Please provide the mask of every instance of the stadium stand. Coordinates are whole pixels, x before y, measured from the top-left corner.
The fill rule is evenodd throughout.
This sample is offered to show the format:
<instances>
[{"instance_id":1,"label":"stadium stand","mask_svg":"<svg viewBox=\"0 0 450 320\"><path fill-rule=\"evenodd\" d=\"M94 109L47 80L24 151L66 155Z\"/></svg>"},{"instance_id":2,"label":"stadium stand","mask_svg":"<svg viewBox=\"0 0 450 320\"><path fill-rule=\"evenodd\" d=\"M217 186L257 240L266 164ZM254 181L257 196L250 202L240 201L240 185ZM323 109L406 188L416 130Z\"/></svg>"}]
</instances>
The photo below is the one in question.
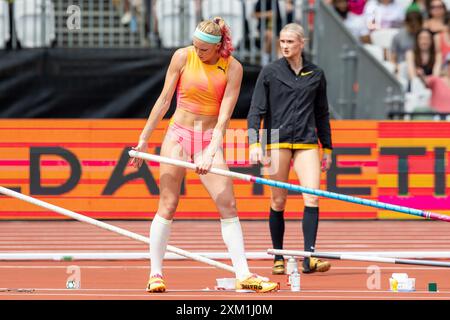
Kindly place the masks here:
<instances>
[{"instance_id":1,"label":"stadium stand","mask_svg":"<svg viewBox=\"0 0 450 320\"><path fill-rule=\"evenodd\" d=\"M8 4L7 2L2 0L1 2L0 0L0 49L4 48L6 44L6 42L10 39L9 20L9 11Z\"/></svg>"},{"instance_id":2,"label":"stadium stand","mask_svg":"<svg viewBox=\"0 0 450 320\"><path fill-rule=\"evenodd\" d=\"M24 48L49 47L55 39L55 14L54 5L51 0L38 0L34 1L20 0L14 0L14 17L17 34L18 39Z\"/></svg>"}]
</instances>

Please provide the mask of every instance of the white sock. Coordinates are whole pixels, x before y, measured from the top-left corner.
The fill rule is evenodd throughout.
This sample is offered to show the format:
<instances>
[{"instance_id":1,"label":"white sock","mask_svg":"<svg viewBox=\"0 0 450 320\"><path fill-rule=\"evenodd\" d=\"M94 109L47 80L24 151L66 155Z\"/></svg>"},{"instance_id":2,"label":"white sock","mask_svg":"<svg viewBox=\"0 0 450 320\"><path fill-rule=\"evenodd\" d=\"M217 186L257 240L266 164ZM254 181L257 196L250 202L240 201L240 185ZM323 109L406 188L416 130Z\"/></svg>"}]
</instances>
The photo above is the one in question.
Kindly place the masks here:
<instances>
[{"instance_id":1,"label":"white sock","mask_svg":"<svg viewBox=\"0 0 450 320\"><path fill-rule=\"evenodd\" d=\"M233 266L235 270L236 278L242 280L246 278L251 274L249 270L245 253L243 236L241 227L238 216L233 218L225 219L221 219L221 226L222 236L230 254Z\"/></svg>"},{"instance_id":2,"label":"white sock","mask_svg":"<svg viewBox=\"0 0 450 320\"><path fill-rule=\"evenodd\" d=\"M150 233L150 249L151 267L151 271L150 276L158 274L162 275L162 264L166 250L167 245L169 240L172 220L167 220L160 216L156 214L151 224Z\"/></svg>"}]
</instances>

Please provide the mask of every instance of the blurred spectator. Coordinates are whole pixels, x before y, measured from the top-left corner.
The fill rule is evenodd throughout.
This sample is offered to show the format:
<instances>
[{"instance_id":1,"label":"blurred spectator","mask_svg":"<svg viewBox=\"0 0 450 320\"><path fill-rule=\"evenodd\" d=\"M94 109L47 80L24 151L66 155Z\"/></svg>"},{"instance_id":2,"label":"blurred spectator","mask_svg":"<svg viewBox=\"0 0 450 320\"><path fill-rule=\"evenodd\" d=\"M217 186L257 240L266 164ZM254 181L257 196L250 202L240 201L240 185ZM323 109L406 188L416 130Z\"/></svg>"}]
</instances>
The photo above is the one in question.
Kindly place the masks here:
<instances>
[{"instance_id":1,"label":"blurred spectator","mask_svg":"<svg viewBox=\"0 0 450 320\"><path fill-rule=\"evenodd\" d=\"M124 25L129 25L133 32L137 32L137 23L140 13L142 13L142 8L143 4L142 0L113 0L113 3L117 10L122 11L123 9L123 15L121 18L121 23Z\"/></svg>"},{"instance_id":2,"label":"blurred spectator","mask_svg":"<svg viewBox=\"0 0 450 320\"><path fill-rule=\"evenodd\" d=\"M282 17L280 13L280 8L277 0L276 3L276 7L272 8L272 0L258 0L255 6L254 15L258 20L258 28L260 37L265 37L265 46L264 50L265 54L263 54L262 59L262 64L265 65L269 60L270 53L273 36L272 28L274 19L272 18L276 16L276 28L275 26L276 34L276 38L281 30L283 24ZM292 0L286 0L285 7L286 13L285 22L289 23L293 22L293 14L294 8ZM262 27L262 23L263 19L265 22L265 26L266 30L263 33ZM280 53L278 40L277 43L277 52ZM264 7L263 2L265 5ZM261 10L266 9L263 11Z\"/></svg>"},{"instance_id":3,"label":"blurred spectator","mask_svg":"<svg viewBox=\"0 0 450 320\"><path fill-rule=\"evenodd\" d=\"M349 9L347 0L333 0L332 3L333 7L343 20L344 24L351 33L359 40L364 43L370 43L369 31L366 24L363 15L357 15L349 11Z\"/></svg>"},{"instance_id":4,"label":"blurred spectator","mask_svg":"<svg viewBox=\"0 0 450 320\"><path fill-rule=\"evenodd\" d=\"M406 15L404 27L395 35L392 42L391 51L391 61L396 67L396 71L399 63L405 61L406 52L414 48L415 38L416 34L422 29L423 19L421 13L417 11L408 11Z\"/></svg>"},{"instance_id":5,"label":"blurred spectator","mask_svg":"<svg viewBox=\"0 0 450 320\"><path fill-rule=\"evenodd\" d=\"M430 0L413 0L413 2L407 7L406 12L415 11L421 13L421 14L424 19L428 18L428 14L427 3L428 5Z\"/></svg>"},{"instance_id":6,"label":"blurred spectator","mask_svg":"<svg viewBox=\"0 0 450 320\"><path fill-rule=\"evenodd\" d=\"M366 4L367 0L348 0L348 8L350 12L356 15L362 15L364 11L364 8Z\"/></svg>"},{"instance_id":7,"label":"blurred spectator","mask_svg":"<svg viewBox=\"0 0 450 320\"><path fill-rule=\"evenodd\" d=\"M158 27L156 15L156 4L157 0L143 0L143 2L145 13L145 25L144 23L146 37L150 42L150 44L159 47L161 45L159 36L158 35Z\"/></svg>"},{"instance_id":8,"label":"blurred spectator","mask_svg":"<svg viewBox=\"0 0 450 320\"><path fill-rule=\"evenodd\" d=\"M408 50L406 53L406 58L408 69L409 81L417 77L421 77L433 75L438 76L440 72L441 61L440 54L436 53L435 47L431 31L427 29L423 29L417 33L413 50Z\"/></svg>"},{"instance_id":9,"label":"blurred spectator","mask_svg":"<svg viewBox=\"0 0 450 320\"><path fill-rule=\"evenodd\" d=\"M158 23L156 12L156 6L157 0L143 0L144 20L144 28L145 36L146 40L150 46L161 48L161 40L159 36Z\"/></svg>"},{"instance_id":10,"label":"blurred spectator","mask_svg":"<svg viewBox=\"0 0 450 320\"><path fill-rule=\"evenodd\" d=\"M9 34L6 38L8 39L5 44L5 48L8 49L21 49L22 47L20 42L17 36L15 21L15 19L9 19L11 18L8 19L9 23ZM8 7L7 13L9 17L13 17L15 15L13 1L7 1Z\"/></svg>"},{"instance_id":11,"label":"blurred spectator","mask_svg":"<svg viewBox=\"0 0 450 320\"><path fill-rule=\"evenodd\" d=\"M432 0L429 7L428 12L428 19L424 23L424 28L429 29L433 34L433 35L438 33L444 31L446 28L447 8L442 0Z\"/></svg>"},{"instance_id":12,"label":"blurred spectator","mask_svg":"<svg viewBox=\"0 0 450 320\"><path fill-rule=\"evenodd\" d=\"M427 87L431 89L432 94L431 99L431 106L435 111L442 112L450 112L450 54L448 54L444 60L444 71L442 77L435 76L423 77L423 81L426 83Z\"/></svg>"},{"instance_id":13,"label":"blurred spectator","mask_svg":"<svg viewBox=\"0 0 450 320\"><path fill-rule=\"evenodd\" d=\"M389 28L398 28L402 26L404 19L405 13L402 7L392 0L370 0L365 6L364 10L364 14L368 28L371 30Z\"/></svg>"},{"instance_id":14,"label":"blurred spectator","mask_svg":"<svg viewBox=\"0 0 450 320\"><path fill-rule=\"evenodd\" d=\"M436 48L436 51L441 54L441 56L444 60L450 53L450 19L447 19L447 24L446 29L442 32L439 33L434 36L434 40Z\"/></svg>"}]
</instances>

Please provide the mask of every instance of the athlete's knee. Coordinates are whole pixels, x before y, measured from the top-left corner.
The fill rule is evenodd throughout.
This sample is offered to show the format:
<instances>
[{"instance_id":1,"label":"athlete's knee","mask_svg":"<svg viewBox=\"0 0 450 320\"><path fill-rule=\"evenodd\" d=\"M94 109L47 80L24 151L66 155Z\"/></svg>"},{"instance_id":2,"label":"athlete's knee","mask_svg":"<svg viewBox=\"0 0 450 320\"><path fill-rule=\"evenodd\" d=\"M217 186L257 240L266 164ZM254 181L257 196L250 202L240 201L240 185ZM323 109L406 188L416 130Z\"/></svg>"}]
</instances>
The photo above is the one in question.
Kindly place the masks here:
<instances>
[{"instance_id":1,"label":"athlete's knee","mask_svg":"<svg viewBox=\"0 0 450 320\"><path fill-rule=\"evenodd\" d=\"M272 196L271 199L271 208L274 210L278 211L282 211L285 209L286 201L286 196L282 195L284 196Z\"/></svg>"},{"instance_id":2,"label":"athlete's knee","mask_svg":"<svg viewBox=\"0 0 450 320\"><path fill-rule=\"evenodd\" d=\"M315 195L308 195L304 194L303 197L305 206L312 207L318 207L319 203L319 197Z\"/></svg>"},{"instance_id":3,"label":"athlete's knee","mask_svg":"<svg viewBox=\"0 0 450 320\"><path fill-rule=\"evenodd\" d=\"M216 200L216 205L223 216L223 214L224 214L228 216L232 215L232 216L236 214L237 210L236 203L235 199L232 197L218 197Z\"/></svg>"},{"instance_id":4,"label":"athlete's knee","mask_svg":"<svg viewBox=\"0 0 450 320\"><path fill-rule=\"evenodd\" d=\"M160 212L166 215L173 215L177 209L178 203L179 198L175 196L161 196L159 204L159 210Z\"/></svg>"}]
</instances>

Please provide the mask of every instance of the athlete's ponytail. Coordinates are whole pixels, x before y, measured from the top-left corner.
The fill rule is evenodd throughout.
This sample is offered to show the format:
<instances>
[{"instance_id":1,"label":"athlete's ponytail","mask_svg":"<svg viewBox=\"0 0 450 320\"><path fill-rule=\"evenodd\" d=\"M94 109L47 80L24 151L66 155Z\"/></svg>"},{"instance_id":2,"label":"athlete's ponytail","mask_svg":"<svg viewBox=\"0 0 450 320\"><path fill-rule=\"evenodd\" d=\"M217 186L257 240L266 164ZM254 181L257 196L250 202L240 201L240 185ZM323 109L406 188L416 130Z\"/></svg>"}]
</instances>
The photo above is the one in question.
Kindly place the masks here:
<instances>
[{"instance_id":1,"label":"athlete's ponytail","mask_svg":"<svg viewBox=\"0 0 450 320\"><path fill-rule=\"evenodd\" d=\"M220 55L225 58L228 58L234 50L233 43L232 45L231 33L230 29L226 24L223 18L219 17L215 17L213 20L215 23L219 25L221 32L222 38L221 42L221 46L219 50Z\"/></svg>"}]
</instances>

